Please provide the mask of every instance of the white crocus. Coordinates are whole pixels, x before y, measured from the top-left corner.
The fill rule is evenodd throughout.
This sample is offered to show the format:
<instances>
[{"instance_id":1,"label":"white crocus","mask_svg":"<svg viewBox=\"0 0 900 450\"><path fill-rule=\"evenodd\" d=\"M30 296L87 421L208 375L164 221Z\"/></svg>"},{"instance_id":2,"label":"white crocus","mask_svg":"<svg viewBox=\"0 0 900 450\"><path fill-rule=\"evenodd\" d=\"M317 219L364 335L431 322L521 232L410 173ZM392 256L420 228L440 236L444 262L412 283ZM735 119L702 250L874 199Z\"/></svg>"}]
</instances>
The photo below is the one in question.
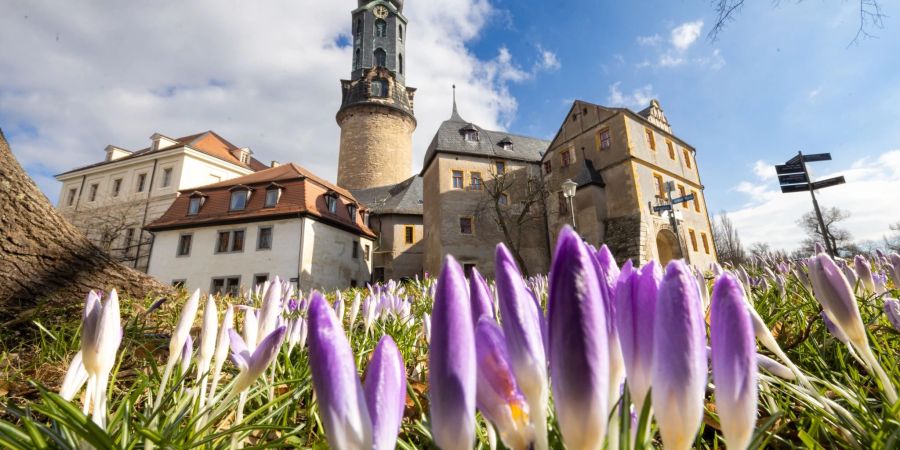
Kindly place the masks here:
<instances>
[{"instance_id":1,"label":"white crocus","mask_svg":"<svg viewBox=\"0 0 900 450\"><path fill-rule=\"evenodd\" d=\"M200 385L199 396L199 407L202 409L205 403L209 370L216 347L216 338L218 323L218 314L214 298L212 296L208 296L203 315L203 319L200 337L199 356L197 363L197 380Z\"/></svg>"},{"instance_id":2,"label":"white crocus","mask_svg":"<svg viewBox=\"0 0 900 450\"><path fill-rule=\"evenodd\" d=\"M182 354L185 342L188 337L199 307L200 290L198 288L190 297L185 304L183 308L176 327L170 339L168 360L158 389L157 397L154 404L154 409L159 407L166 392L166 387L175 365L179 360Z\"/></svg>"}]
</instances>

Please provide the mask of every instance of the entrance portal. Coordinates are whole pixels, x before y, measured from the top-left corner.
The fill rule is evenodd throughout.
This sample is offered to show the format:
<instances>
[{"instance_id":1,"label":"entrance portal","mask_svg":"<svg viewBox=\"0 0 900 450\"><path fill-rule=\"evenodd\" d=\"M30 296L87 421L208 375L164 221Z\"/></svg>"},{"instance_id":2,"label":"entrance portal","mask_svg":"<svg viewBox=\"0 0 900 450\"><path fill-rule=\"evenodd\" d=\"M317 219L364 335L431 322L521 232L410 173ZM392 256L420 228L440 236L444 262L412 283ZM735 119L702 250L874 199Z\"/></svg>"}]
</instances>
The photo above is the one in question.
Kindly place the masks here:
<instances>
[{"instance_id":1,"label":"entrance portal","mask_svg":"<svg viewBox=\"0 0 900 450\"><path fill-rule=\"evenodd\" d=\"M672 231L665 229L658 232L656 240L657 250L660 265L664 268L670 260L683 258L683 256L679 246L677 238Z\"/></svg>"}]
</instances>

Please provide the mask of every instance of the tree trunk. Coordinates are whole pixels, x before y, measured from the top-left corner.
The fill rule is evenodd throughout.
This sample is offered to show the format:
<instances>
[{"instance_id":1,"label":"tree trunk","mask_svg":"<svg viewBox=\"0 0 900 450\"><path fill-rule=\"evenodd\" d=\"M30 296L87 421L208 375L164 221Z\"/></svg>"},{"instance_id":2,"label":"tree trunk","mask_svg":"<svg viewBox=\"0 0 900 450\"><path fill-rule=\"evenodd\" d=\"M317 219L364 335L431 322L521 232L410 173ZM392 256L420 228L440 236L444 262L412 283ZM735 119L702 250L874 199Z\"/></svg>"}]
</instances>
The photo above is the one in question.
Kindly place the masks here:
<instances>
[{"instance_id":1,"label":"tree trunk","mask_svg":"<svg viewBox=\"0 0 900 450\"><path fill-rule=\"evenodd\" d=\"M89 289L109 290L115 288L121 293L138 299L156 293L170 293L170 289L144 274L119 264L88 240L83 233L58 214L55 209L15 159L0 129L0 229L0 329L29 320L33 317L40 317L46 321L79 313Z\"/></svg>"}]
</instances>

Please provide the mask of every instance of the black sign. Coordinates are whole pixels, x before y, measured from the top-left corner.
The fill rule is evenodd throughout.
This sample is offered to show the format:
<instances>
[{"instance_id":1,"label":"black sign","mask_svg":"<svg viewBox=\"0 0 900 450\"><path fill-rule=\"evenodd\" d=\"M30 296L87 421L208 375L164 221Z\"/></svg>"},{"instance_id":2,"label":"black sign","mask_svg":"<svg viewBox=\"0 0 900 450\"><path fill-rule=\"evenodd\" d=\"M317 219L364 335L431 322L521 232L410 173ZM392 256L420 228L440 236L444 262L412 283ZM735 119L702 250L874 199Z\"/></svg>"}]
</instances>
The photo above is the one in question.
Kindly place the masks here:
<instances>
[{"instance_id":1,"label":"black sign","mask_svg":"<svg viewBox=\"0 0 900 450\"><path fill-rule=\"evenodd\" d=\"M794 185L782 185L781 188L782 193L786 193L805 192L810 190L809 184L796 184Z\"/></svg>"},{"instance_id":2,"label":"black sign","mask_svg":"<svg viewBox=\"0 0 900 450\"><path fill-rule=\"evenodd\" d=\"M806 173L798 173L794 174L784 175L779 175L778 179L780 184L783 185L803 183L808 183L809 179Z\"/></svg>"},{"instance_id":3,"label":"black sign","mask_svg":"<svg viewBox=\"0 0 900 450\"><path fill-rule=\"evenodd\" d=\"M819 189L833 186L843 184L846 182L843 176L823 180L813 183L813 189Z\"/></svg>"},{"instance_id":4,"label":"black sign","mask_svg":"<svg viewBox=\"0 0 900 450\"><path fill-rule=\"evenodd\" d=\"M670 205L661 205L653 207L653 209L656 213L657 212L667 211L672 209L672 206Z\"/></svg>"},{"instance_id":5,"label":"black sign","mask_svg":"<svg viewBox=\"0 0 900 450\"><path fill-rule=\"evenodd\" d=\"M820 153L822 154L803 155L803 162L809 162L828 161L832 159L830 153Z\"/></svg>"},{"instance_id":6,"label":"black sign","mask_svg":"<svg viewBox=\"0 0 900 450\"><path fill-rule=\"evenodd\" d=\"M672 199L672 204L677 204L686 202L690 201L694 199L694 194L690 194L688 195Z\"/></svg>"},{"instance_id":7,"label":"black sign","mask_svg":"<svg viewBox=\"0 0 900 450\"><path fill-rule=\"evenodd\" d=\"M798 164L794 164L776 165L775 167L778 175L783 175L795 173L803 173L805 172L802 164L796 163Z\"/></svg>"},{"instance_id":8,"label":"black sign","mask_svg":"<svg viewBox=\"0 0 900 450\"><path fill-rule=\"evenodd\" d=\"M790 165L799 164L801 161L801 159L799 155L797 155L786 162L786 165Z\"/></svg>"}]
</instances>

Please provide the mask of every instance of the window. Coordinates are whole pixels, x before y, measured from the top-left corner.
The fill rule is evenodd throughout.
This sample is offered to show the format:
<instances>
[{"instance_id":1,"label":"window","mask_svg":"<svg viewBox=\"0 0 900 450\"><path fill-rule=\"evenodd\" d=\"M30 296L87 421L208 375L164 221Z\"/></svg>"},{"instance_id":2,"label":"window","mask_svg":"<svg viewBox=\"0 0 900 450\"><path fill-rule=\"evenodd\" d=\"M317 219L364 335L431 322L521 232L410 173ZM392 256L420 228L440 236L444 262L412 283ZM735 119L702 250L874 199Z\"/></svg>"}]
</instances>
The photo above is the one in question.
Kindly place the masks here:
<instances>
[{"instance_id":1,"label":"window","mask_svg":"<svg viewBox=\"0 0 900 450\"><path fill-rule=\"evenodd\" d=\"M463 171L458 171L454 170L452 173L452 187L455 189L464 189L464 175Z\"/></svg>"},{"instance_id":2,"label":"window","mask_svg":"<svg viewBox=\"0 0 900 450\"><path fill-rule=\"evenodd\" d=\"M562 191L558 191L559 212L560 214L564 214L568 212L568 199L567 199Z\"/></svg>"},{"instance_id":3,"label":"window","mask_svg":"<svg viewBox=\"0 0 900 450\"><path fill-rule=\"evenodd\" d=\"M89 192L89 201L93 203L96 199L97 192L99 187L99 184L95 183L90 185Z\"/></svg>"},{"instance_id":4,"label":"window","mask_svg":"<svg viewBox=\"0 0 900 450\"><path fill-rule=\"evenodd\" d=\"M361 49L357 48L354 53L353 60L353 69L357 69L359 67L360 63Z\"/></svg>"},{"instance_id":5,"label":"window","mask_svg":"<svg viewBox=\"0 0 900 450\"><path fill-rule=\"evenodd\" d=\"M258 233L257 250L268 250L272 248L273 234L273 227L269 226L270 227L260 227Z\"/></svg>"},{"instance_id":6,"label":"window","mask_svg":"<svg viewBox=\"0 0 900 450\"><path fill-rule=\"evenodd\" d=\"M692 168L690 153L688 150L684 149L683 152L684 160L687 168L690 169Z\"/></svg>"},{"instance_id":7,"label":"window","mask_svg":"<svg viewBox=\"0 0 900 450\"><path fill-rule=\"evenodd\" d=\"M69 206L73 206L77 192L77 188L73 188L68 191L67 205Z\"/></svg>"},{"instance_id":8,"label":"window","mask_svg":"<svg viewBox=\"0 0 900 450\"><path fill-rule=\"evenodd\" d=\"M498 204L502 206L507 206L509 203L509 198L508 194L502 192L498 198Z\"/></svg>"},{"instance_id":9,"label":"window","mask_svg":"<svg viewBox=\"0 0 900 450\"><path fill-rule=\"evenodd\" d=\"M218 232L216 247L216 253L238 252L242 252L244 248L244 244L245 230L233 230L231 231L222 231Z\"/></svg>"},{"instance_id":10,"label":"window","mask_svg":"<svg viewBox=\"0 0 900 450\"><path fill-rule=\"evenodd\" d=\"M507 138L506 138L498 144L501 148L502 150L507 151L513 151L514 148L514 144Z\"/></svg>"},{"instance_id":11,"label":"window","mask_svg":"<svg viewBox=\"0 0 900 450\"><path fill-rule=\"evenodd\" d=\"M702 232L701 233L701 237L704 249L705 254L710 254L710 249L708 239L706 234Z\"/></svg>"},{"instance_id":12,"label":"window","mask_svg":"<svg viewBox=\"0 0 900 450\"><path fill-rule=\"evenodd\" d=\"M347 209L350 220L354 223L356 222L357 210L357 205L353 204L349 204L348 206L347 204Z\"/></svg>"},{"instance_id":13,"label":"window","mask_svg":"<svg viewBox=\"0 0 900 450\"><path fill-rule=\"evenodd\" d=\"M384 49L379 48L374 51L375 65L377 67L386 67L386 53Z\"/></svg>"},{"instance_id":14,"label":"window","mask_svg":"<svg viewBox=\"0 0 900 450\"><path fill-rule=\"evenodd\" d=\"M370 253L370 247L368 244L364 244L363 247L364 255L364 259L367 263L369 261Z\"/></svg>"},{"instance_id":15,"label":"window","mask_svg":"<svg viewBox=\"0 0 900 450\"><path fill-rule=\"evenodd\" d=\"M357 241L353 241L352 244L352 257L353 259L357 259L359 255L359 242Z\"/></svg>"},{"instance_id":16,"label":"window","mask_svg":"<svg viewBox=\"0 0 900 450\"><path fill-rule=\"evenodd\" d=\"M678 185L679 196L682 197L686 196L686 191L684 186L682 185ZM687 209L689 207L688 206L687 202L682 202L682 205L681 203L683 209Z\"/></svg>"},{"instance_id":17,"label":"window","mask_svg":"<svg viewBox=\"0 0 900 450\"><path fill-rule=\"evenodd\" d=\"M662 176L658 174L653 174L654 180L658 194L659 197L665 198L666 196L664 184Z\"/></svg>"},{"instance_id":18,"label":"window","mask_svg":"<svg viewBox=\"0 0 900 450\"><path fill-rule=\"evenodd\" d=\"M243 189L239 189L231 192L231 196L230 205L230 211L240 211L246 209L247 204L249 197L249 190Z\"/></svg>"},{"instance_id":19,"label":"window","mask_svg":"<svg viewBox=\"0 0 900 450\"><path fill-rule=\"evenodd\" d=\"M280 196L280 188L270 188L267 189L264 203L264 207L272 207L276 206Z\"/></svg>"},{"instance_id":20,"label":"window","mask_svg":"<svg viewBox=\"0 0 900 450\"><path fill-rule=\"evenodd\" d=\"M552 172L552 168L551 161L546 161L543 163L545 175L546 174L550 174Z\"/></svg>"},{"instance_id":21,"label":"window","mask_svg":"<svg viewBox=\"0 0 900 450\"><path fill-rule=\"evenodd\" d=\"M180 279L176 280L171 281L172 288L173 287L177 289L184 289L186 285L186 280L184 279Z\"/></svg>"},{"instance_id":22,"label":"window","mask_svg":"<svg viewBox=\"0 0 900 450\"><path fill-rule=\"evenodd\" d=\"M332 214L337 214L337 203L338 203L336 195L332 194L327 194L325 198L327 211Z\"/></svg>"},{"instance_id":23,"label":"window","mask_svg":"<svg viewBox=\"0 0 900 450\"><path fill-rule=\"evenodd\" d=\"M567 167L572 163L572 159L571 152L570 150L566 150L561 153L562 163L562 167Z\"/></svg>"},{"instance_id":24,"label":"window","mask_svg":"<svg viewBox=\"0 0 900 450\"><path fill-rule=\"evenodd\" d=\"M214 295L226 295L235 297L240 294L240 276L231 276L229 277L220 277L212 279L210 293Z\"/></svg>"},{"instance_id":25,"label":"window","mask_svg":"<svg viewBox=\"0 0 900 450\"><path fill-rule=\"evenodd\" d=\"M689 235L693 251L696 252L698 251L698 247L697 242L695 231L693 229L689 229Z\"/></svg>"},{"instance_id":26,"label":"window","mask_svg":"<svg viewBox=\"0 0 900 450\"><path fill-rule=\"evenodd\" d=\"M675 160L676 157L674 145L671 140L667 140L666 142L670 159Z\"/></svg>"},{"instance_id":27,"label":"window","mask_svg":"<svg viewBox=\"0 0 900 450\"><path fill-rule=\"evenodd\" d=\"M266 274L255 274L254 277L254 285L261 285L267 282L270 275Z\"/></svg>"},{"instance_id":28,"label":"window","mask_svg":"<svg viewBox=\"0 0 900 450\"><path fill-rule=\"evenodd\" d=\"M482 190L483 186L481 174L480 172L470 172L470 188L473 190Z\"/></svg>"},{"instance_id":29,"label":"window","mask_svg":"<svg viewBox=\"0 0 900 450\"><path fill-rule=\"evenodd\" d=\"M405 242L406 244L410 244L414 243L414 227L412 226L405 226Z\"/></svg>"},{"instance_id":30,"label":"window","mask_svg":"<svg viewBox=\"0 0 900 450\"><path fill-rule=\"evenodd\" d=\"M474 230L473 229L473 223L474 219L471 217L460 217L459 221L460 227L460 234L468 235L472 235Z\"/></svg>"},{"instance_id":31,"label":"window","mask_svg":"<svg viewBox=\"0 0 900 450\"><path fill-rule=\"evenodd\" d=\"M693 202L694 208L696 212L700 212L699 196L697 192L695 190L691 192L694 196Z\"/></svg>"},{"instance_id":32,"label":"window","mask_svg":"<svg viewBox=\"0 0 900 450\"><path fill-rule=\"evenodd\" d=\"M464 139L469 142L477 142L479 139L478 131L474 128L464 129Z\"/></svg>"},{"instance_id":33,"label":"window","mask_svg":"<svg viewBox=\"0 0 900 450\"><path fill-rule=\"evenodd\" d=\"M360 39L363 31L363 22L361 19L357 19L356 26L356 37Z\"/></svg>"},{"instance_id":34,"label":"window","mask_svg":"<svg viewBox=\"0 0 900 450\"><path fill-rule=\"evenodd\" d=\"M611 135L609 129L604 129L599 132L597 136L598 144L598 148L601 150L605 150L611 148Z\"/></svg>"},{"instance_id":35,"label":"window","mask_svg":"<svg viewBox=\"0 0 900 450\"><path fill-rule=\"evenodd\" d=\"M199 196L195 196L190 198L189 202L188 215L195 215L199 213L199 210L203 202L203 197Z\"/></svg>"},{"instance_id":36,"label":"window","mask_svg":"<svg viewBox=\"0 0 900 450\"><path fill-rule=\"evenodd\" d=\"M244 247L244 230L236 230L232 232L231 252L242 252Z\"/></svg>"},{"instance_id":37,"label":"window","mask_svg":"<svg viewBox=\"0 0 900 450\"><path fill-rule=\"evenodd\" d=\"M172 168L166 168L163 170L163 174L161 182L161 187L166 188L164 187L168 187L171 185L171 181L173 170Z\"/></svg>"},{"instance_id":38,"label":"window","mask_svg":"<svg viewBox=\"0 0 900 450\"><path fill-rule=\"evenodd\" d=\"M402 54L398 54L398 71L402 76L404 68L403 67L403 58Z\"/></svg>"},{"instance_id":39,"label":"window","mask_svg":"<svg viewBox=\"0 0 900 450\"><path fill-rule=\"evenodd\" d=\"M648 144L651 150L656 150L656 147L654 134L652 130L648 128L645 128L645 131L647 139Z\"/></svg>"},{"instance_id":40,"label":"window","mask_svg":"<svg viewBox=\"0 0 900 450\"><path fill-rule=\"evenodd\" d=\"M386 22L382 19L377 19L375 22L375 36L378 37L386 37L386 30L387 26Z\"/></svg>"},{"instance_id":41,"label":"window","mask_svg":"<svg viewBox=\"0 0 900 450\"><path fill-rule=\"evenodd\" d=\"M147 174L143 173L138 175L136 187L136 191L139 192L143 192L144 190L146 179L146 175Z\"/></svg>"},{"instance_id":42,"label":"window","mask_svg":"<svg viewBox=\"0 0 900 450\"><path fill-rule=\"evenodd\" d=\"M402 24L400 25L398 25L398 39L399 41L403 41L403 28Z\"/></svg>"},{"instance_id":43,"label":"window","mask_svg":"<svg viewBox=\"0 0 900 450\"><path fill-rule=\"evenodd\" d=\"M113 180L111 193L113 197L117 197L120 193L121 189L122 180L123 179L120 178Z\"/></svg>"},{"instance_id":44,"label":"window","mask_svg":"<svg viewBox=\"0 0 900 450\"><path fill-rule=\"evenodd\" d=\"M179 256L188 256L190 253L192 241L192 234L182 234L179 239L179 242L176 255Z\"/></svg>"},{"instance_id":45,"label":"window","mask_svg":"<svg viewBox=\"0 0 900 450\"><path fill-rule=\"evenodd\" d=\"M503 161L495 161L495 172L498 174L504 174L506 169L505 162Z\"/></svg>"},{"instance_id":46,"label":"window","mask_svg":"<svg viewBox=\"0 0 900 450\"><path fill-rule=\"evenodd\" d=\"M387 81L381 78L374 78L371 82L370 88L371 92L371 96L378 97L388 97L388 85Z\"/></svg>"},{"instance_id":47,"label":"window","mask_svg":"<svg viewBox=\"0 0 900 450\"><path fill-rule=\"evenodd\" d=\"M223 253L228 251L228 247L230 235L230 232L219 232L218 234L216 248L216 253Z\"/></svg>"}]
</instances>

